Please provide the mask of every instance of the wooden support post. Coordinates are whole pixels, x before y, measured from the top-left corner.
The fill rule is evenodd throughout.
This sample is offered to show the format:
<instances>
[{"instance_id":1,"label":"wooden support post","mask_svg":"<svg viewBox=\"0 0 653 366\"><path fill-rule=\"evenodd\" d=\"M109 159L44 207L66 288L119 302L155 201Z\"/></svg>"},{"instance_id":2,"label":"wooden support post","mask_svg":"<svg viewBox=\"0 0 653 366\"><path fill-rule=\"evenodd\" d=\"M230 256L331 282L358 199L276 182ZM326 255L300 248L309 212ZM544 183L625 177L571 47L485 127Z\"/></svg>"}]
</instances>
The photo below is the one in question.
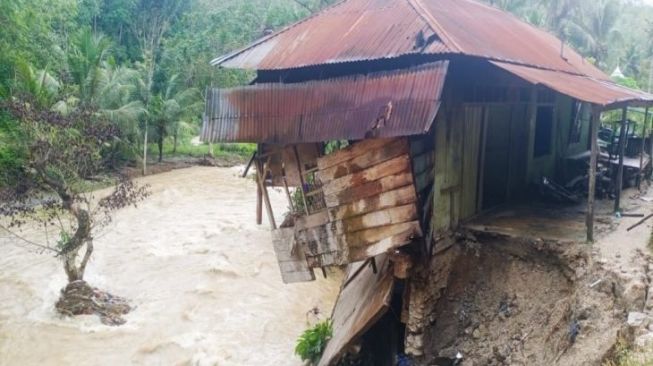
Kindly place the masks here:
<instances>
[{"instance_id":1,"label":"wooden support post","mask_svg":"<svg viewBox=\"0 0 653 366\"><path fill-rule=\"evenodd\" d=\"M260 161L257 161L257 172L258 184L261 190L264 201L265 202L267 215L269 219L270 225L273 230L276 230L277 228L272 208L267 189L265 185L265 176L267 175L267 171L264 167L264 163Z\"/></svg>"},{"instance_id":2,"label":"wooden support post","mask_svg":"<svg viewBox=\"0 0 653 366\"><path fill-rule=\"evenodd\" d=\"M261 225L262 223L262 203L263 199L262 195L262 191L259 184L257 179L257 192L256 217L256 221L257 225Z\"/></svg>"},{"instance_id":3,"label":"wooden support post","mask_svg":"<svg viewBox=\"0 0 653 366\"><path fill-rule=\"evenodd\" d=\"M623 164L626 145L626 137L627 111L627 107L622 108L622 116L620 132L618 157L619 161L616 179L615 187L616 195L614 207L614 211L615 213L620 211L620 207L621 195L623 187L623 180L624 168Z\"/></svg>"},{"instance_id":4,"label":"wooden support post","mask_svg":"<svg viewBox=\"0 0 653 366\"><path fill-rule=\"evenodd\" d=\"M589 171L588 176L589 181L588 184L588 205L586 221L587 233L587 242L594 242L594 216L596 184L596 175L598 160L598 132L600 121L600 110L596 107L592 107L592 114L590 120L590 136L591 150Z\"/></svg>"},{"instance_id":5,"label":"wooden support post","mask_svg":"<svg viewBox=\"0 0 653 366\"><path fill-rule=\"evenodd\" d=\"M295 209L291 194L290 194L286 178L285 173L284 172L284 176L282 178L285 192L289 202L289 207L291 212L294 213L295 213Z\"/></svg>"},{"instance_id":6,"label":"wooden support post","mask_svg":"<svg viewBox=\"0 0 653 366\"><path fill-rule=\"evenodd\" d=\"M647 124L649 109L648 105L645 110L645 116L644 120L642 133L641 138L642 139L641 144L640 155L639 172L637 182L638 186L638 190L641 190L641 184L644 177L644 170L645 168L643 163L644 161L645 147L645 143L647 128Z\"/></svg>"},{"instance_id":7,"label":"wooden support post","mask_svg":"<svg viewBox=\"0 0 653 366\"><path fill-rule=\"evenodd\" d=\"M302 196L302 200L304 205L304 213L305 215L309 215L309 206L308 206L305 194L304 187L305 187L304 174L300 158L297 147L296 145L293 145L293 149L296 160L298 170L299 174L300 182L301 187L300 188Z\"/></svg>"}]
</instances>

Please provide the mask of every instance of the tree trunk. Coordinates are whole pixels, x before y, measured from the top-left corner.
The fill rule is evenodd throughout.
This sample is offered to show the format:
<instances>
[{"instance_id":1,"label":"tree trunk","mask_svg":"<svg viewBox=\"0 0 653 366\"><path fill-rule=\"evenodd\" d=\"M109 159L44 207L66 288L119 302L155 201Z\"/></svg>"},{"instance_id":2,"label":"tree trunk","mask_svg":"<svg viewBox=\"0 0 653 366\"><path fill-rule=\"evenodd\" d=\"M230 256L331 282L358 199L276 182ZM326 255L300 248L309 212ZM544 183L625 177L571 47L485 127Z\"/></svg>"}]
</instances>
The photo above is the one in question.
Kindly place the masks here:
<instances>
[{"instance_id":1,"label":"tree trunk","mask_svg":"<svg viewBox=\"0 0 653 366\"><path fill-rule=\"evenodd\" d=\"M163 154L163 140L164 138L162 133L160 130L157 143L158 145L159 156L158 157L158 162L160 163L162 162Z\"/></svg>"},{"instance_id":2,"label":"tree trunk","mask_svg":"<svg viewBox=\"0 0 653 366\"><path fill-rule=\"evenodd\" d=\"M178 134L176 131L175 134L173 136L173 155L176 155L177 150L178 138Z\"/></svg>"},{"instance_id":3,"label":"tree trunk","mask_svg":"<svg viewBox=\"0 0 653 366\"><path fill-rule=\"evenodd\" d=\"M144 177L147 173L147 163L148 135L148 125L146 120L144 136L143 157L143 166L142 173Z\"/></svg>"},{"instance_id":4,"label":"tree trunk","mask_svg":"<svg viewBox=\"0 0 653 366\"><path fill-rule=\"evenodd\" d=\"M70 239L61 252L64 264L64 268L69 282L79 281L83 280L85 269L88 262L93 251L93 247L91 237L91 221L89 213L85 210L73 207L69 210L75 217L77 221L77 228L74 235ZM85 244L87 245L85 254L79 265L76 264L79 251Z\"/></svg>"}]
</instances>

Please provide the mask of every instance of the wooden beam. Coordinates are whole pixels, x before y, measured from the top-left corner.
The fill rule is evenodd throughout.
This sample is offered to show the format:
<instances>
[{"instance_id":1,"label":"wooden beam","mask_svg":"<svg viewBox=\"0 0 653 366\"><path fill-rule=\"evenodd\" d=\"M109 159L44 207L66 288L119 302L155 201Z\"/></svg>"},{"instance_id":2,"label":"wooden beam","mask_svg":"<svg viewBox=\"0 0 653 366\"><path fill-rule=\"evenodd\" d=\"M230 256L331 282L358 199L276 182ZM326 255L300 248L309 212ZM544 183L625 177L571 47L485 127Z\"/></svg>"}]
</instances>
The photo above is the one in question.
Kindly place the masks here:
<instances>
[{"instance_id":1,"label":"wooden beam","mask_svg":"<svg viewBox=\"0 0 653 366\"><path fill-rule=\"evenodd\" d=\"M590 136L591 148L590 163L588 177L589 181L588 196L588 205L586 221L587 231L587 242L594 242L594 215L595 203L596 181L596 173L598 161L598 133L601 111L595 107L592 110L592 114L590 120Z\"/></svg>"},{"instance_id":2,"label":"wooden beam","mask_svg":"<svg viewBox=\"0 0 653 366\"><path fill-rule=\"evenodd\" d=\"M257 192L256 213L256 221L257 225L261 225L262 223L262 203L263 199L262 192L257 180Z\"/></svg>"},{"instance_id":3,"label":"wooden beam","mask_svg":"<svg viewBox=\"0 0 653 366\"><path fill-rule=\"evenodd\" d=\"M649 107L646 107L641 138L643 140L641 141L640 158L639 171L637 183L638 185L638 189L641 190L641 184L644 177L644 168L645 168L643 163L644 159L645 147L645 143L647 128L648 115L649 111Z\"/></svg>"},{"instance_id":4,"label":"wooden beam","mask_svg":"<svg viewBox=\"0 0 653 366\"><path fill-rule=\"evenodd\" d=\"M257 171L257 175L258 183L262 193L263 199L265 203L267 215L272 229L276 230L277 228L272 208L267 189L265 185L265 176L267 175L267 171L264 167L264 163L260 161L256 162Z\"/></svg>"},{"instance_id":5,"label":"wooden beam","mask_svg":"<svg viewBox=\"0 0 653 366\"><path fill-rule=\"evenodd\" d=\"M619 142L619 148L618 155L619 161L615 185L616 195L614 207L614 211L615 213L620 211L621 194L623 188L623 184L624 164L623 166L626 143L626 139L627 107L623 107L622 112L622 116L620 133Z\"/></svg>"},{"instance_id":6,"label":"wooden beam","mask_svg":"<svg viewBox=\"0 0 653 366\"><path fill-rule=\"evenodd\" d=\"M309 214L309 206L308 206L306 198L304 188L305 190L305 183L303 175L304 174L301 162L299 153L298 152L297 145L293 145L293 151L295 156L300 182L300 188L302 199L302 201L304 205L304 214L307 215Z\"/></svg>"}]
</instances>

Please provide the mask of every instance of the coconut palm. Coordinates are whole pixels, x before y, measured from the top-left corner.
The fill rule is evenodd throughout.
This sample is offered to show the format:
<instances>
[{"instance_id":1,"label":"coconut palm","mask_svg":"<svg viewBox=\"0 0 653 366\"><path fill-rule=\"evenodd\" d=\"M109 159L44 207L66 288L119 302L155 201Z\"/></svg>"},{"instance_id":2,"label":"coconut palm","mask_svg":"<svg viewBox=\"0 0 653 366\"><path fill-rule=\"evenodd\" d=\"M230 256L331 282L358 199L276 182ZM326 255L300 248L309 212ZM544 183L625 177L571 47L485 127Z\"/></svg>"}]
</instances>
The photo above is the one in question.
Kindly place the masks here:
<instances>
[{"instance_id":1,"label":"coconut palm","mask_svg":"<svg viewBox=\"0 0 653 366\"><path fill-rule=\"evenodd\" d=\"M583 9L577 16L575 21L571 24L570 31L581 43L587 54L594 59L597 65L606 68L605 63L608 57L609 45L613 44L622 38L616 27L619 17L621 6L620 0L604 0L590 1L588 0L583 3Z\"/></svg>"}]
</instances>

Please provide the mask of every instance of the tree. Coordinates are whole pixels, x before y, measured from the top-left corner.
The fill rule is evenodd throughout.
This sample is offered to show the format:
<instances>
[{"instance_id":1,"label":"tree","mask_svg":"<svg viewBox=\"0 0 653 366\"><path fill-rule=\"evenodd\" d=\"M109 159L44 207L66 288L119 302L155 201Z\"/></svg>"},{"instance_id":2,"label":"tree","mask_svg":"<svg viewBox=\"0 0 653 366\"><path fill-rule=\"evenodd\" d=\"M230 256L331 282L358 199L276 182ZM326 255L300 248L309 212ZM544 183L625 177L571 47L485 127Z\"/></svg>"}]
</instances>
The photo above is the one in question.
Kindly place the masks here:
<instances>
[{"instance_id":1,"label":"tree","mask_svg":"<svg viewBox=\"0 0 653 366\"><path fill-rule=\"evenodd\" d=\"M180 121L184 118L192 118L193 115L198 115L203 105L199 91L194 88L181 89L178 79L178 75L173 75L168 81L165 90L162 94L156 95L151 101L149 115L155 129L156 138L159 152L158 161L161 162L163 158L163 146L165 138L172 132L174 139L175 150L176 152L177 136L181 125Z\"/></svg>"},{"instance_id":2,"label":"tree","mask_svg":"<svg viewBox=\"0 0 653 366\"><path fill-rule=\"evenodd\" d=\"M13 141L14 149L23 156L19 169L15 169L11 178L15 184L3 191L0 200L0 215L9 218L10 224L5 229L15 234L15 230L27 222L33 222L44 228L46 243L27 242L41 250L50 252L61 259L68 281L59 303L75 302L75 294L70 293L83 290L91 297L95 294L84 281L85 270L94 249L93 242L94 233L111 221L113 212L141 201L148 195L147 187L139 187L126 177L121 177L110 195L96 199L92 194L86 193L86 182L97 174L107 170L102 158L103 150L119 133L118 129L95 111L87 109L78 109L65 116L47 109L36 108L33 103L14 101L4 105L10 114L21 122L18 134L22 138ZM101 314L106 308L95 309L99 299L88 298L88 305ZM77 310L57 306L61 312L75 314ZM53 227L56 231L56 241L50 240Z\"/></svg>"}]
</instances>

